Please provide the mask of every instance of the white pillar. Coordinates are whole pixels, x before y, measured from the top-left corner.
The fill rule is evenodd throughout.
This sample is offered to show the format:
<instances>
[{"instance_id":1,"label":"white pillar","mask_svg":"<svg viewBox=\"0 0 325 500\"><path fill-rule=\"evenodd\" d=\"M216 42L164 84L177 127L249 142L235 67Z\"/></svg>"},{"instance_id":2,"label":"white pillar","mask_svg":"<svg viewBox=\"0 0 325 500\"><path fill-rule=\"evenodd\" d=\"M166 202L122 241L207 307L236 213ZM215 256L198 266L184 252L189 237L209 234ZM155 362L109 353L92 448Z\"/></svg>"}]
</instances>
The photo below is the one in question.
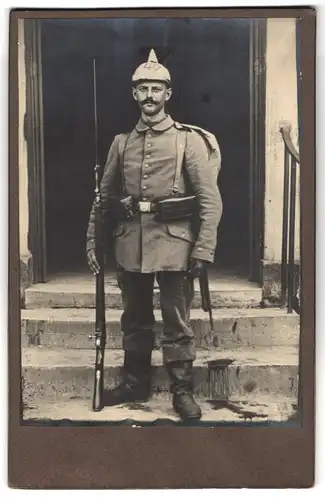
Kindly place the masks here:
<instances>
[{"instance_id":1,"label":"white pillar","mask_svg":"<svg viewBox=\"0 0 325 500\"><path fill-rule=\"evenodd\" d=\"M282 137L280 133L280 125L289 123L292 128L291 135L295 147L299 151L297 142L298 134L297 72L296 63L296 22L295 18L281 19L272 18L267 21L266 79L266 159L265 196L265 240L264 257L265 261L281 262L283 194L284 148ZM299 167L298 165L296 209L296 257L299 261Z\"/></svg>"},{"instance_id":2,"label":"white pillar","mask_svg":"<svg viewBox=\"0 0 325 500\"><path fill-rule=\"evenodd\" d=\"M25 62L24 27L24 20L18 20L18 68L19 90L19 123L18 127L19 141L19 155L18 159L19 163L19 234L20 256L20 272L21 294L30 283L32 278L31 255L28 246L29 215L28 194L28 172L27 149L27 144L24 135L24 119L26 108L26 85Z\"/></svg>"}]
</instances>

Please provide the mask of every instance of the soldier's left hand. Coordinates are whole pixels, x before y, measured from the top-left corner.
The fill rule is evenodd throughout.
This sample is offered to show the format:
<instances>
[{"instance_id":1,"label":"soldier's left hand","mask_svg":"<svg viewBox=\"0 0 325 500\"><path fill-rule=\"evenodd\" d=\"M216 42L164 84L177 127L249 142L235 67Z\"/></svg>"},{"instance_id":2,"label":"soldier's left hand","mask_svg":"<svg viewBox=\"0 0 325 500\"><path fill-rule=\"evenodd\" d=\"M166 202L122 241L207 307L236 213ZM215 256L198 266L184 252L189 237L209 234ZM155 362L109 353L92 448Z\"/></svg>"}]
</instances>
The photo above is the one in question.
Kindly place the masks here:
<instances>
[{"instance_id":1,"label":"soldier's left hand","mask_svg":"<svg viewBox=\"0 0 325 500\"><path fill-rule=\"evenodd\" d=\"M189 262L189 266L188 273L194 277L194 278L199 277L202 270L205 264L205 261L198 259L194 258L190 258Z\"/></svg>"}]
</instances>

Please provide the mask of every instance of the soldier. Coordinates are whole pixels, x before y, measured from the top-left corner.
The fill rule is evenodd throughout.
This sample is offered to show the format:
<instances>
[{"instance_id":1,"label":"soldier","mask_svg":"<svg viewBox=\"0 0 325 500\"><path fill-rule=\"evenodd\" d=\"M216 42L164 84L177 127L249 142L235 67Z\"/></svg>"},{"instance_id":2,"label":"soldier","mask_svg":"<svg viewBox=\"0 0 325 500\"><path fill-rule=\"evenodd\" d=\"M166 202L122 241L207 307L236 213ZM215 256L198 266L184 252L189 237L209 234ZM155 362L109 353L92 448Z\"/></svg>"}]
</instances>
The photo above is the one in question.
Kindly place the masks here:
<instances>
[{"instance_id":1,"label":"soldier","mask_svg":"<svg viewBox=\"0 0 325 500\"><path fill-rule=\"evenodd\" d=\"M155 276L159 285L163 328L162 350L164 366L170 378L174 409L182 420L201 419L201 409L193 397L193 362L196 356L194 335L190 325L190 310L194 294L193 281L205 263L213 262L217 236L217 228L222 212L222 204L216 178L220 167L220 152L215 137L200 128L177 123L166 112L165 107L172 95L171 78L168 70L158 62L155 52L151 50L148 60L137 68L132 79L132 93L140 108L141 116L135 128L128 134L116 135L108 153L101 184L103 210L108 210L108 200L115 195L121 185L123 196L129 203L128 215L121 218L114 233L115 243L115 254L118 267L118 281L122 294L124 310L120 320L123 333L124 362L122 383L110 391L108 404L113 405L136 401L146 401L150 398L151 382L151 359L154 342L153 290ZM99 270L94 248L94 209L91 210L87 235L87 256L89 267L95 275ZM172 213L170 219L158 216L162 200L171 200ZM197 207L198 224L195 229L193 207ZM212 168L211 157L213 157L216 168Z\"/></svg>"}]
</instances>

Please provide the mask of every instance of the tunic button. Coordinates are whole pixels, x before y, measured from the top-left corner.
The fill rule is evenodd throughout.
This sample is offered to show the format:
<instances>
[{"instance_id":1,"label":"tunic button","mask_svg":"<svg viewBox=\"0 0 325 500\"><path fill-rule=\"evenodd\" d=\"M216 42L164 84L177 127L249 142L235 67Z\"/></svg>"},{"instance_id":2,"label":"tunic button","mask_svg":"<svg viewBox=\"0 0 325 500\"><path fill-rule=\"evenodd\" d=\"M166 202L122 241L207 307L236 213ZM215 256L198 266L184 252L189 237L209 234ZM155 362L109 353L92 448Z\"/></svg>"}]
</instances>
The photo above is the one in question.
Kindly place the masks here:
<instances>
[{"instance_id":1,"label":"tunic button","mask_svg":"<svg viewBox=\"0 0 325 500\"><path fill-rule=\"evenodd\" d=\"M150 166L147 164L145 164L144 167L147 168Z\"/></svg>"},{"instance_id":2,"label":"tunic button","mask_svg":"<svg viewBox=\"0 0 325 500\"><path fill-rule=\"evenodd\" d=\"M146 190L147 188L147 186L145 184L143 187L143 190Z\"/></svg>"},{"instance_id":3,"label":"tunic button","mask_svg":"<svg viewBox=\"0 0 325 500\"><path fill-rule=\"evenodd\" d=\"M152 156L149 154L147 154L146 157L149 158Z\"/></svg>"},{"instance_id":4,"label":"tunic button","mask_svg":"<svg viewBox=\"0 0 325 500\"><path fill-rule=\"evenodd\" d=\"M144 174L144 176L143 176L145 179L148 178L148 174Z\"/></svg>"},{"instance_id":5,"label":"tunic button","mask_svg":"<svg viewBox=\"0 0 325 500\"><path fill-rule=\"evenodd\" d=\"M147 135L148 138L151 138L152 136L153 135L149 132Z\"/></svg>"},{"instance_id":6,"label":"tunic button","mask_svg":"<svg viewBox=\"0 0 325 500\"><path fill-rule=\"evenodd\" d=\"M149 143L148 143L147 146L147 148L149 148L153 145Z\"/></svg>"}]
</instances>

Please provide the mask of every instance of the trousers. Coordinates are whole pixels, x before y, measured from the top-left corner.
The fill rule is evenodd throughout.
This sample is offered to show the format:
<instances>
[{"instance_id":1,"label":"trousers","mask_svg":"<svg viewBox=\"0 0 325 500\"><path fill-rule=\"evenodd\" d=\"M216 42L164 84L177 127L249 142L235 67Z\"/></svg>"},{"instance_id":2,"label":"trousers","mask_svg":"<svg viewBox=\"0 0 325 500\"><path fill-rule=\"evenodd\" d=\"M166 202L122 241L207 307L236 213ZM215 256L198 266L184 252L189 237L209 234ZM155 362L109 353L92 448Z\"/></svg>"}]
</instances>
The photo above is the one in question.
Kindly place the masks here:
<instances>
[{"instance_id":1,"label":"trousers","mask_svg":"<svg viewBox=\"0 0 325 500\"><path fill-rule=\"evenodd\" d=\"M154 287L154 280L156 276L160 292L160 302L163 324L163 333L161 343L164 364L179 361L193 361L196 356L194 334L190 325L190 310L194 295L194 289L193 278L189 276L187 272L179 271L161 271L157 273L147 273L131 272L119 269L118 274L118 284L121 290L124 309L121 318L121 327L123 334L123 350L143 355L152 353L155 343L155 321L153 301Z\"/></svg>"}]
</instances>

